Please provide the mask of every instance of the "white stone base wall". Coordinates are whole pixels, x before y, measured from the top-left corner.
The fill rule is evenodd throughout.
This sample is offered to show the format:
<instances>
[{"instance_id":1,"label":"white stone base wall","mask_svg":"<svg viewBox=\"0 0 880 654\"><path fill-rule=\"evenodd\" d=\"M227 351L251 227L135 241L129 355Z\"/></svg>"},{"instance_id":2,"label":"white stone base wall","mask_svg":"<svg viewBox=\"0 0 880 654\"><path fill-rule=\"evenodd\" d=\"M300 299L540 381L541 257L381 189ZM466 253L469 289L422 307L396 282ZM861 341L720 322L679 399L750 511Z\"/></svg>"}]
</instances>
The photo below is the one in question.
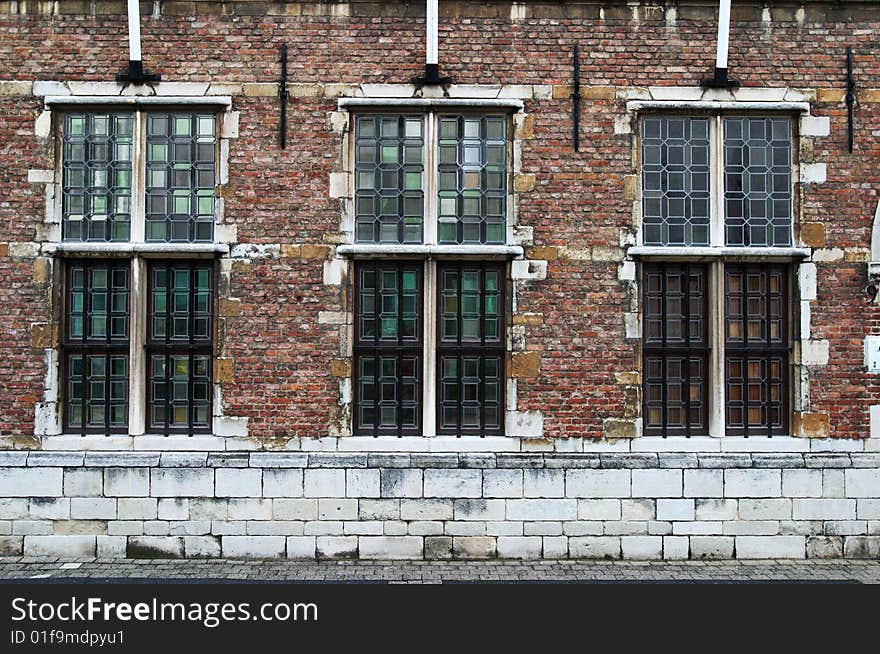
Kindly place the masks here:
<instances>
[{"instance_id":1,"label":"white stone base wall","mask_svg":"<svg viewBox=\"0 0 880 654\"><path fill-rule=\"evenodd\" d=\"M880 558L880 454L861 453L565 454L478 453L442 454L391 453L375 454L239 452L116 452L0 451L0 556L31 556L137 558L194 557L322 559L575 558L673 559L730 558Z\"/></svg>"}]
</instances>

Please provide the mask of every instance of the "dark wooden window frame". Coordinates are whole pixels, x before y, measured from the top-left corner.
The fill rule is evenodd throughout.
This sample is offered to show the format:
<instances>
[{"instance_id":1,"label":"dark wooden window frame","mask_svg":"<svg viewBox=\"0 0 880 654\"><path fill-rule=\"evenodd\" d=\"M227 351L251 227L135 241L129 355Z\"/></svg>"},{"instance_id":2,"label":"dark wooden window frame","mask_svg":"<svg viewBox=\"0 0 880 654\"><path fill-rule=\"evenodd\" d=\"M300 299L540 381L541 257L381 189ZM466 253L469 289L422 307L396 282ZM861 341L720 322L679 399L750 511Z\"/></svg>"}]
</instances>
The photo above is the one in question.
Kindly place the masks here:
<instances>
[{"instance_id":1,"label":"dark wooden window frame","mask_svg":"<svg viewBox=\"0 0 880 654\"><path fill-rule=\"evenodd\" d=\"M424 262L405 260L381 261L359 261L355 263L354 306L355 333L353 352L353 412L352 421L355 435L388 436L422 436L423 412L422 399L425 380L423 355L424 333ZM361 358L373 357L378 361L380 356L395 356L399 362L403 356L414 356L418 362L416 404L417 408L416 425L412 427L404 427L399 417L399 409L402 398L402 378L398 367L396 398L398 410L397 426L393 428L381 428L378 410L379 394L377 387L374 391L376 410L372 427L363 430L359 425L359 410L361 401L359 376ZM385 342L380 338L378 325L379 293L378 274L383 269L396 271L398 278L398 324L397 337L394 342ZM403 315L403 296L402 274L405 270L416 272L418 292L418 319L415 339L404 341L400 327ZM369 339L363 336L361 328L361 307L360 302L361 272L371 267L377 276L374 292L374 308L377 312L377 328L375 336ZM379 369L374 375L374 386L379 387Z\"/></svg>"},{"instance_id":2,"label":"dark wooden window frame","mask_svg":"<svg viewBox=\"0 0 880 654\"><path fill-rule=\"evenodd\" d=\"M643 289L642 296L643 316L643 333L642 366L643 371L642 410L646 436L676 436L709 435L709 404L708 389L712 381L710 366L711 356L711 341L709 332L711 291L709 266L702 263L645 263L642 271ZM691 425L690 366L686 366L685 391L682 395L685 416L684 427L669 428L667 415L668 373L668 358L701 359L703 369L700 422L705 427L697 434L693 434ZM688 281L693 271L700 271L703 279L701 333L692 343L690 301L690 286L687 282L683 288L682 314L683 342L672 344L668 343L666 305L668 272L677 271L685 274ZM649 358L660 358L662 369L662 418L660 427L649 427L647 423L649 404L649 399L646 391L648 362ZM654 271L661 275L660 343L653 342L648 333L647 295L647 274Z\"/></svg>"},{"instance_id":3,"label":"dark wooden window frame","mask_svg":"<svg viewBox=\"0 0 880 654\"><path fill-rule=\"evenodd\" d=\"M217 271L216 262L199 259L171 259L167 260L148 260L145 285L147 296L147 310L145 322L145 357L144 361L145 391L144 395L146 433L162 433L167 436L172 433L201 434L212 432L213 403L213 365L216 323L215 306ZM151 338L153 316L155 312L153 300L152 271L163 265L167 270L187 265L190 271L188 326L189 339L185 342L172 340L170 327L171 315L171 282L170 275L166 286L166 322L164 339ZM170 393L170 358L181 354L188 355L188 425L185 429L169 425ZM197 267L202 267L209 262L210 278L208 339L196 340L194 336L195 292L194 273ZM194 356L208 356L208 425L204 427L193 426L193 360ZM160 426L152 423L152 407L151 361L153 356L162 354L166 356L165 373L165 383L166 389L164 421Z\"/></svg>"},{"instance_id":4,"label":"dark wooden window frame","mask_svg":"<svg viewBox=\"0 0 880 654\"><path fill-rule=\"evenodd\" d=\"M439 261L437 265L436 284L436 325L437 340L436 345L435 412L438 435L471 436L499 436L504 434L505 398L506 377L505 373L507 313L506 294L506 267L505 263L460 261L452 262ZM442 414L442 358L449 355L458 356L458 368L459 382L458 399L462 402L462 357L466 355L480 356L480 377L479 417L480 427L474 430L461 427L461 414L456 429L445 429L441 428ZM481 279L479 296L480 316L479 323L480 343L462 343L461 289L462 271L469 270L480 270ZM458 270L458 323L456 343L445 341L442 337L442 272L451 269ZM488 355L499 359L498 428L487 428L485 423L484 402L485 375L484 360ZM485 283L488 270L497 270L499 279L498 306L499 325L497 342L487 342L484 329Z\"/></svg>"},{"instance_id":5,"label":"dark wooden window frame","mask_svg":"<svg viewBox=\"0 0 880 654\"><path fill-rule=\"evenodd\" d=\"M61 395L65 400L63 405L66 409L68 403L69 359L70 355L82 355L84 359L81 381L83 385L82 410L82 426L71 426L69 411L62 410L64 432L69 433L93 434L98 433L112 434L128 433L128 414L124 426L114 427L110 426L110 411L111 357L123 355L128 359L126 381L126 409L129 405L128 388L131 371L131 363L129 354L131 333L131 277L130 260L96 259L69 259L64 264L64 314L62 324L60 367L60 377L63 388ZM88 281L89 271L100 266L106 267L108 272L108 302L107 309L108 321L105 338L101 340L89 338L91 294ZM105 356L105 428L87 427L88 387L87 356ZM110 320L112 313L112 274L113 269L125 269L128 276L128 297L126 334L124 339L112 339ZM75 266L83 266L85 271L85 284L83 314L83 338L75 339L70 336L72 274Z\"/></svg>"}]
</instances>

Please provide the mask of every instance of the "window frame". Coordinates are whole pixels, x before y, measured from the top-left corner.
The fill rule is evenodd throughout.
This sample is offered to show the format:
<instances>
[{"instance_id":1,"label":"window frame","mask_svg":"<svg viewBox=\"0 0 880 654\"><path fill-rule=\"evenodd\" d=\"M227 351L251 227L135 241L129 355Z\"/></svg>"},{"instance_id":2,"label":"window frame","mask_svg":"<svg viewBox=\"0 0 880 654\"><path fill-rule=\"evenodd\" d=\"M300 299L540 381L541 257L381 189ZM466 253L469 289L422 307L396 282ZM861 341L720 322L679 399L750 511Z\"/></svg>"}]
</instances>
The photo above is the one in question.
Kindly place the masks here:
<instances>
[{"instance_id":1,"label":"window frame","mask_svg":"<svg viewBox=\"0 0 880 654\"><path fill-rule=\"evenodd\" d=\"M56 236L58 261L63 265L61 274L63 299L58 305L62 313L59 323L65 331L70 315L68 307L70 266L77 261L125 262L129 278L128 337L125 348L128 360L127 423L125 428L84 430L70 426L66 408L68 400L68 371L66 365L66 330L59 340L59 424L63 434L91 434L139 436L150 435L202 435L212 433L214 428L216 383L214 367L217 355L219 322L217 318L220 244L218 230L222 215L217 190L224 183L222 153L224 103L176 103L172 101L131 106L108 102L75 104L57 103L52 105L54 156L56 176L53 209L59 223L59 231ZM172 429L149 425L149 355L147 351L150 292L149 271L154 262L186 262L194 266L206 263L212 268L209 294L211 339L208 356L208 426L201 428ZM72 114L130 114L133 120L129 238L125 241L64 239L64 133L67 116ZM202 116L210 114L214 123L211 240L146 240L148 153L147 121L150 114ZM197 183L191 193L196 196Z\"/></svg>"},{"instance_id":2,"label":"window frame","mask_svg":"<svg viewBox=\"0 0 880 654\"><path fill-rule=\"evenodd\" d=\"M797 192L799 161L799 136L797 115L791 112L753 111L742 109L732 109L714 110L684 108L678 111L659 109L645 110L639 114L638 122L639 126L637 154L638 160L639 216L636 241L639 248L651 248L661 255L663 249L685 250L699 247L705 251L721 248L744 251L758 248L772 256L772 250L792 249L795 242L794 226L799 212L799 200ZM650 117L669 118L707 118L709 123L709 245L668 244L664 245L644 244L643 177L644 166L643 155L643 120ZM786 118L790 125L790 173L791 223L789 227L789 245L727 245L726 236L724 119L729 117L740 118L773 119Z\"/></svg>"},{"instance_id":3,"label":"window frame","mask_svg":"<svg viewBox=\"0 0 880 654\"><path fill-rule=\"evenodd\" d=\"M356 106L349 110L348 168L351 180L350 238L348 242L351 246L375 248L377 252L386 251L390 254L403 247L412 248L444 247L491 248L506 247L512 243L512 220L515 208L513 200L514 178L514 140L515 128L513 120L514 107L500 106L419 106L397 105L390 100L388 106ZM357 222L357 118L364 115L379 116L400 116L409 117L420 116L424 119L423 140L423 201L422 240L417 243L366 241L359 241L356 234ZM443 116L498 117L504 120L505 132L504 219L504 239L498 243L471 243L441 244L439 238L439 119Z\"/></svg>"},{"instance_id":4,"label":"window frame","mask_svg":"<svg viewBox=\"0 0 880 654\"><path fill-rule=\"evenodd\" d=\"M793 347L798 328L798 287L795 282L801 251L795 247L795 227L800 215L799 197L797 190L799 179L799 124L797 111L752 110L743 108L689 108L680 109L649 108L639 112L636 154L638 165L637 175L639 192L636 243L632 255L640 257L639 276L639 303L641 320L645 317L644 266L657 263L705 263L707 267L707 281L709 365L706 377L706 392L708 396L708 423L707 437L782 437L791 435L796 385ZM727 426L726 319L726 297L725 293L726 265L751 264L784 266L786 313L783 318L787 335L787 353L783 383L783 428L737 430ZM710 228L708 245L644 245L643 178L643 121L646 117L691 118L708 118L710 153ZM727 245L726 211L724 119L729 117L768 119L787 118L790 126L790 223L788 245ZM642 379L640 385L643 425L646 419L645 328L640 328ZM671 433L649 433L645 430L647 436L679 436Z\"/></svg>"}]
</instances>

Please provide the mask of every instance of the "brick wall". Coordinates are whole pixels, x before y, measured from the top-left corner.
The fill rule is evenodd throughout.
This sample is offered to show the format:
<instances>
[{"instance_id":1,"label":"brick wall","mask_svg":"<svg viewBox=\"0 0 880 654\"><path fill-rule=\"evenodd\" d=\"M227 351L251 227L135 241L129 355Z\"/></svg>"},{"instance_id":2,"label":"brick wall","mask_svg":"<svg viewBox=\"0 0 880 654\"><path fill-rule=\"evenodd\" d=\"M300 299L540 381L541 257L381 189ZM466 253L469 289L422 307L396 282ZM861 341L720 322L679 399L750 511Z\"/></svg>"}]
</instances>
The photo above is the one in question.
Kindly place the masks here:
<instances>
[{"instance_id":1,"label":"brick wall","mask_svg":"<svg viewBox=\"0 0 880 654\"><path fill-rule=\"evenodd\" d=\"M714 68L714 3L680 2L674 15L655 4L524 4L443 2L440 35L441 69L459 84L547 85L551 95L525 100L527 114L534 117L534 138L523 142L522 173L534 175L534 190L519 197L519 223L533 227L534 259L549 260L547 278L518 288L518 312L543 316L525 327L529 351L541 352L537 376L517 381L520 407L543 412L546 437L603 437L609 421L632 419L631 372L638 369L638 346L626 338L622 314L630 308L626 285L618 279L620 231L632 228L632 207L624 192L624 176L632 174L632 137L615 132L614 121L625 111L622 95L638 86L695 85ZM239 243L330 245L339 225L340 204L327 193L330 173L340 169L340 136L327 127L338 96L351 94L361 83L404 83L421 71L424 28L419 3L161 3L145 12L142 29L145 67L161 73L164 81L229 83L241 134L231 145L225 219L237 226ZM874 3L809 3L771 7L767 17L758 4L736 6L731 37L731 75L747 86L802 89L814 115L831 117L830 137L818 140L802 160L827 163L827 183L800 187L802 221L821 224L823 259L818 259L818 297L812 308L813 338L830 341L829 365L811 372L810 411L828 418L829 435L863 439L869 433L868 405L878 401L880 386L862 366L862 338L880 331L878 310L863 299L870 230L880 184L876 133L880 120L880 47L876 38L880 15ZM346 287L323 284L321 257L283 256L234 263L228 295L241 299L241 313L226 318L223 356L232 360L232 373L222 392L228 414L249 418L249 434L270 446L272 437L325 436L338 418L339 391L329 363L340 348L338 328L318 323L318 311L346 309ZM33 122L42 107L29 91L0 98L0 251L3 357L0 367L0 431L7 446L32 446L34 405L42 397L46 369L45 342L31 340L31 324L52 324L51 284L34 275L34 253L22 244L39 240L35 229L44 217L43 187L27 182L27 170L52 168L52 145L34 137ZM0 80L109 81L126 60L124 5L102 2L97 14L78 2L61 2L48 14L38 4L0 3ZM289 44L291 82L301 85L289 106L289 147L283 152L275 145L278 115L275 87L279 44ZM571 44L580 43L585 91L580 153L570 150L571 104L566 91L571 82ZM853 45L858 92L856 151L846 151L846 111L843 103L845 46ZM566 251L595 249L593 257L570 256Z\"/></svg>"}]
</instances>

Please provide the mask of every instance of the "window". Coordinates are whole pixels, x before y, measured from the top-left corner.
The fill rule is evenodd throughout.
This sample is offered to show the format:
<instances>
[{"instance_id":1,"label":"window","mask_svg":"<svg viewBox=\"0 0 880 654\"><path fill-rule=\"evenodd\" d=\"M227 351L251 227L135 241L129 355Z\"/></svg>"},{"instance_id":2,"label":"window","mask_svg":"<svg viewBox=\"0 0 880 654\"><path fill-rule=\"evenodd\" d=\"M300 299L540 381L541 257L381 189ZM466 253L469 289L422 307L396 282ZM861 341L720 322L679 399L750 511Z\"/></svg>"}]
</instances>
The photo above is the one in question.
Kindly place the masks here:
<instances>
[{"instance_id":1,"label":"window","mask_svg":"<svg viewBox=\"0 0 880 654\"><path fill-rule=\"evenodd\" d=\"M215 278L212 248L196 245L213 243L216 176L216 115L201 109L197 111L135 111L69 112L60 120L62 151L61 198L62 238L72 257L79 256L76 243L107 244L89 249L90 258L66 260L62 371L64 382L63 424L65 431L113 433L192 433L211 430L214 327L213 313ZM118 243L141 243L135 254ZM177 258L170 261L152 258L170 254Z\"/></svg>"},{"instance_id":2,"label":"window","mask_svg":"<svg viewBox=\"0 0 880 654\"><path fill-rule=\"evenodd\" d=\"M422 435L483 436L504 434L506 331L506 263L496 260L503 255L496 247L507 245L509 116L461 111L365 113L354 117L354 244L388 245L370 251L370 259L355 263L353 374L354 389L353 430L356 435ZM424 258L412 261L412 249L399 253L399 245L452 246L438 254L425 248ZM465 260L455 258L457 245L470 246Z\"/></svg>"},{"instance_id":3,"label":"window","mask_svg":"<svg viewBox=\"0 0 880 654\"><path fill-rule=\"evenodd\" d=\"M128 380L130 312L129 303L130 290L128 265L124 262L90 261L70 261L66 271L66 320L62 341L65 353L63 361L66 381L65 426L69 430L115 432L124 430L128 423Z\"/></svg>"},{"instance_id":4,"label":"window","mask_svg":"<svg viewBox=\"0 0 880 654\"><path fill-rule=\"evenodd\" d=\"M424 415L423 407L430 405L432 395L436 397L436 433L451 435L497 435L503 433L503 406L505 338L504 264L465 262L439 262L436 267L439 281L435 301L427 308L436 323L437 342L426 349L426 333L432 331L431 318L425 318L424 262L359 262L356 267L356 306L354 360L355 380L355 433L363 435L422 435ZM425 371L436 366L436 378L432 382Z\"/></svg>"},{"instance_id":5,"label":"window","mask_svg":"<svg viewBox=\"0 0 880 654\"><path fill-rule=\"evenodd\" d=\"M790 118L713 117L682 117L648 116L642 122L642 240L645 245L676 246L790 246L792 242L792 143ZM713 176L723 178L720 183L712 181Z\"/></svg>"},{"instance_id":6,"label":"window","mask_svg":"<svg viewBox=\"0 0 880 654\"><path fill-rule=\"evenodd\" d=\"M769 436L789 433L791 321L790 277L793 273L784 249L792 245L792 127L788 117L710 116L648 116L642 118L642 242L656 248L642 266L643 424L646 435L665 436L727 435ZM735 254L735 248L765 248L760 255L750 251L746 259ZM664 247L676 247L676 261L664 260ZM682 248L697 248L691 258Z\"/></svg>"},{"instance_id":7,"label":"window","mask_svg":"<svg viewBox=\"0 0 880 654\"><path fill-rule=\"evenodd\" d=\"M451 115L430 113L426 115L361 115L356 118L355 143L355 242L362 243L504 244L506 240L507 168L507 116Z\"/></svg>"}]
</instances>

